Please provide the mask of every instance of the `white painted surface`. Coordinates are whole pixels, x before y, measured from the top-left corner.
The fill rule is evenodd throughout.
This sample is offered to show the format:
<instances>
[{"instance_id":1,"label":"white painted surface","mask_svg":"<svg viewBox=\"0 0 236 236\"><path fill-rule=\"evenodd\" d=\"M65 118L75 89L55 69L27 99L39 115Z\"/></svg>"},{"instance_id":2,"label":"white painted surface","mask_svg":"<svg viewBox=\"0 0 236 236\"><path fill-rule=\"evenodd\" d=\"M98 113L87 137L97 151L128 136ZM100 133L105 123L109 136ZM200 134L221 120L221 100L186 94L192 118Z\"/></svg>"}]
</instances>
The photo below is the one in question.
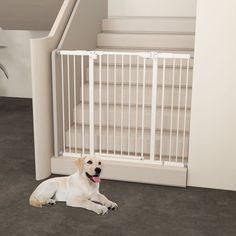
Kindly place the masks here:
<instances>
[{"instance_id":1,"label":"white painted surface","mask_svg":"<svg viewBox=\"0 0 236 236\"><path fill-rule=\"evenodd\" d=\"M97 39L97 46L99 47L103 47L107 48L111 47L124 48L124 47L128 49L131 48L143 48L164 49L168 48L183 49L193 50L194 44L194 35L184 35L180 34L176 35L162 34L126 34L104 33L99 33Z\"/></svg>"},{"instance_id":2,"label":"white painted surface","mask_svg":"<svg viewBox=\"0 0 236 236\"><path fill-rule=\"evenodd\" d=\"M233 190L236 190L236 95L235 91L236 87L235 57L236 53L236 48L235 44L236 40L236 13L235 15L236 4L236 0L229 0L225 1L221 0L212 0L206 1L202 0L198 0L197 18L196 27L196 41L195 70L193 88L192 117L191 128L190 151L189 174L188 185L194 186Z\"/></svg>"},{"instance_id":3,"label":"white painted surface","mask_svg":"<svg viewBox=\"0 0 236 236\"><path fill-rule=\"evenodd\" d=\"M0 3L0 25L3 29L10 30L42 30L40 31L50 30L64 0L39 0L41 1L35 0L2 0Z\"/></svg>"},{"instance_id":4,"label":"white painted surface","mask_svg":"<svg viewBox=\"0 0 236 236\"><path fill-rule=\"evenodd\" d=\"M110 179L114 180L134 182L154 184L175 186L182 187L186 187L186 176L187 168L175 167L170 167L142 161L143 162L139 162L134 160L120 160L110 158L102 158L104 167L102 174L102 179ZM74 163L77 158L69 157L51 157L51 165L52 173L56 174L69 175L74 173L76 167ZM133 174L137 172L139 174Z\"/></svg>"},{"instance_id":5,"label":"white painted surface","mask_svg":"<svg viewBox=\"0 0 236 236\"><path fill-rule=\"evenodd\" d=\"M118 32L131 32L136 33L134 32L151 33L162 33L166 32L171 33L175 33L179 32L189 34L194 34L195 32L195 17L157 17L153 18L149 17L115 17L117 18L112 18L104 19L103 22L103 31Z\"/></svg>"},{"instance_id":6,"label":"white painted surface","mask_svg":"<svg viewBox=\"0 0 236 236\"><path fill-rule=\"evenodd\" d=\"M195 16L196 8L196 0L109 0L109 9L108 13L110 17L117 16L143 16L147 17L168 16Z\"/></svg>"},{"instance_id":7,"label":"white painted surface","mask_svg":"<svg viewBox=\"0 0 236 236\"><path fill-rule=\"evenodd\" d=\"M56 49L71 49L92 50L96 47L97 39L97 35L102 29L102 20L107 18L108 7L107 0L93 1L95 0L78 0L76 4L66 27L58 45ZM55 155L58 155L58 150L63 150L63 141L62 137L63 129L63 122L61 116L63 108L62 109L61 94L61 82L60 57L56 54L54 54L54 60L52 60L54 66L52 71L53 89L54 94L55 94L53 103L54 119L54 139ZM69 116L65 115L65 127L67 127ZM65 96L65 111L68 107L67 96ZM80 69L77 66L76 74L80 76L81 72ZM73 77L71 77L71 85L73 82ZM79 98L79 91L78 91L77 98ZM71 89L71 95L73 92ZM85 61L85 66L87 65Z\"/></svg>"},{"instance_id":8,"label":"white painted surface","mask_svg":"<svg viewBox=\"0 0 236 236\"><path fill-rule=\"evenodd\" d=\"M19 97L32 98L32 86L30 60L30 39L44 36L49 33L45 31L8 31L0 30L0 45L3 45L7 47L6 49L0 49L0 61L6 68L8 72L9 76L9 81L5 78L3 73L0 70L0 96L15 97Z\"/></svg>"},{"instance_id":9,"label":"white painted surface","mask_svg":"<svg viewBox=\"0 0 236 236\"><path fill-rule=\"evenodd\" d=\"M51 158L53 155L53 123L52 100L52 80L51 82L52 75L51 58L52 52L57 46L61 38L74 7L76 0L64 0L63 4L51 30L48 36L44 38L39 38L31 40L31 55L32 77L33 106L34 139L35 153L35 163L36 179L38 180L50 176L51 172Z\"/></svg>"}]
</instances>

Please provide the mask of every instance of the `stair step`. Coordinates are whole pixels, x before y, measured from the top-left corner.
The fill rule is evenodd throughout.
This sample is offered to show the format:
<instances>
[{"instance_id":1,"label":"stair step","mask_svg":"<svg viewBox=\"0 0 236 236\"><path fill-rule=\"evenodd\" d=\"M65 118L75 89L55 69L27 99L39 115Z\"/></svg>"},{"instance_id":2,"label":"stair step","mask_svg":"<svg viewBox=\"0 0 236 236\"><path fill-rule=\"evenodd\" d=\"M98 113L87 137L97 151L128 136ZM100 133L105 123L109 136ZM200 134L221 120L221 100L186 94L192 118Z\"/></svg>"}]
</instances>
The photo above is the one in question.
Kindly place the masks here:
<instances>
[{"instance_id":1,"label":"stair step","mask_svg":"<svg viewBox=\"0 0 236 236\"><path fill-rule=\"evenodd\" d=\"M95 49L98 51L119 52L141 53L154 51L152 50L144 50L142 49L138 50L127 48L129 49L121 48L104 48L100 47ZM193 56L193 51L180 51L172 49L167 51L163 50L154 50L160 53L166 53L183 54L187 54ZM143 66L143 58L139 58L139 62L138 64L137 61L137 57L133 56L131 58L131 63L132 67L138 66L136 65L139 64L142 69ZM129 56L123 56L123 62L124 66L128 66L130 64L130 60ZM122 56L116 56L116 65L121 67L122 63ZM166 67L173 68L173 60L171 59L166 59ZM113 66L115 63L115 57L113 56L109 56L109 65ZM101 56L101 60L103 65L107 65L107 55ZM153 61L147 58L146 63L146 67L152 67L153 63ZM180 67L180 60L176 58L175 63L175 67L178 68ZM193 69L193 59L190 59L189 69ZM160 59L158 62L159 67L163 67L163 60ZM187 60L183 60L183 68L186 68L187 64ZM95 64L98 65L99 63L99 56L96 61L95 59Z\"/></svg>"},{"instance_id":2,"label":"stair step","mask_svg":"<svg viewBox=\"0 0 236 236\"><path fill-rule=\"evenodd\" d=\"M192 48L178 48L170 47L166 48L156 47L148 47L150 46L142 47L122 46L97 46L96 48L97 50L108 51L120 51L133 52L149 52L153 51L161 53L176 53L189 54L193 55L194 49Z\"/></svg>"},{"instance_id":3,"label":"stair step","mask_svg":"<svg viewBox=\"0 0 236 236\"><path fill-rule=\"evenodd\" d=\"M109 64L109 66L114 66L115 64L118 66L122 66L122 56L120 55L116 56L116 58L115 59L114 55L109 55L109 59L107 56L108 55L105 55L101 56L101 62L103 66L107 66L108 62ZM139 56L139 60L137 60L137 56L131 56L131 61L129 56L123 56L123 65L126 67L130 65L130 63L132 67L137 67L138 64L141 67L139 68L143 68L144 63L144 59L140 57ZM166 59L165 62L166 68L173 69L173 59ZM149 59L146 59L146 68L152 68L153 64L153 60ZM180 59L176 59L175 62L175 67L176 69L180 68ZM187 68L187 61L186 59L182 61L182 68L185 69ZM159 59L158 64L159 68L162 69L163 67L163 59ZM193 70L193 61L194 60L190 59L189 69ZM95 65L99 65L99 56L95 61Z\"/></svg>"},{"instance_id":4,"label":"stair step","mask_svg":"<svg viewBox=\"0 0 236 236\"><path fill-rule=\"evenodd\" d=\"M164 17L146 18L142 17L138 18L127 18L123 17L121 18L112 18L104 19L103 22L103 31L117 31L140 32L150 33L157 32L163 32L174 33L178 32L185 33L194 34L195 30L195 23L196 19L191 17Z\"/></svg>"},{"instance_id":5,"label":"stair step","mask_svg":"<svg viewBox=\"0 0 236 236\"><path fill-rule=\"evenodd\" d=\"M118 105L114 106L114 104L101 104L101 125L106 127L107 123L107 107L108 109L108 125L114 128L114 124L115 124L117 128L122 126L127 128L129 123L129 106L123 106L123 116L122 115L122 106ZM179 130L181 133L184 129L184 122L185 110L181 108L179 112L175 107L171 113L171 109L164 109L163 118L163 129L170 133L171 119L172 118L172 129L175 133L177 129L177 118L179 114ZM142 124L142 106L138 106L132 105L134 106L130 106L130 121L131 119L130 127L134 129L136 128L136 123L137 122L137 128L141 130ZM151 124L151 107L145 107L144 114L144 128L150 130ZM76 122L74 116L72 117L74 118L73 122L82 125L82 105L80 104L76 107L76 111L74 109L74 115L76 113ZM99 105L97 102L94 106L94 125L100 125L99 110ZM157 106L156 125L156 129L160 129L161 125L161 108ZM84 122L89 124L89 104L85 102L84 107ZM186 130L188 133L190 122L190 112L188 109L186 112ZM123 117L123 125L120 124ZM116 118L114 123L114 114ZM136 108L137 110L137 116L136 115ZM136 116L138 120L136 121ZM171 116L172 112L172 117Z\"/></svg>"},{"instance_id":6,"label":"stair step","mask_svg":"<svg viewBox=\"0 0 236 236\"><path fill-rule=\"evenodd\" d=\"M149 47L144 48L139 48L129 47L127 50L127 47L114 47L116 46L105 47L99 46L101 47L96 47L96 50L101 51L112 51L129 52L149 52L154 51ZM171 47L167 49L163 48L156 48L158 53L170 53L187 54L193 54L194 50L192 49L183 49L171 48Z\"/></svg>"},{"instance_id":7,"label":"stair step","mask_svg":"<svg viewBox=\"0 0 236 236\"><path fill-rule=\"evenodd\" d=\"M124 34L104 33L100 33L97 37L97 45L99 46L108 47L112 46L121 47L125 47L140 48L138 47L147 48L145 47L152 48L177 48L181 49L184 48L188 49L193 50L194 46L194 36L192 35L178 35L158 34L154 34L150 35L144 34Z\"/></svg>"},{"instance_id":8,"label":"stair step","mask_svg":"<svg viewBox=\"0 0 236 236\"><path fill-rule=\"evenodd\" d=\"M112 84L108 84L109 88L108 90L109 94L109 96L107 100L107 85L103 85L101 91L101 102L103 103L107 103L107 101L111 102L109 103L114 103L114 87L116 87ZM142 91L143 87L139 86L138 91L138 96L136 101L136 87L131 85L130 90L130 102L133 106L137 103L142 104L143 94L142 96ZM165 90L164 106L171 106L172 102L171 100L172 96L172 89L168 86ZM151 105L152 103L152 87L150 86L146 86L145 91L145 105ZM128 85L124 85L123 90L123 104L129 104L129 87ZM121 90L122 86L117 84L116 89L116 102L121 103L122 99L122 95ZM99 84L95 83L94 86L94 102L99 102ZM180 98L180 106L184 106L185 104L185 94L186 90L184 86L179 90L181 91ZM157 91L157 106L160 106L162 103L162 88L158 86ZM87 82L84 86L84 101L88 102L89 100L89 85ZM174 100L173 104L174 106L178 106L179 89L174 89L174 97L173 95ZM191 89L188 89L188 96L187 107L191 107Z\"/></svg>"},{"instance_id":9,"label":"stair step","mask_svg":"<svg viewBox=\"0 0 236 236\"><path fill-rule=\"evenodd\" d=\"M164 110L166 110L170 111L172 109L171 106L164 106ZM102 105L106 105L107 107L107 104L110 106L111 106L115 105L112 103L106 103L102 103ZM179 108L180 110L184 110L185 109L184 106L180 106ZM117 106L122 106L122 105L119 101L117 103L116 102ZM177 106L173 106L173 110L177 110L178 108ZM141 109L142 108L142 104L138 104L139 109ZM151 108L151 105L146 105L145 108ZM98 102L94 102L94 105L99 105L99 103ZM128 104L123 104L124 107L128 107ZM161 106L157 106L156 109L161 109ZM131 104L131 107L136 107L136 105ZM89 102L84 102L84 104L89 104ZM187 111L190 111L190 108L187 108ZM76 105L79 106L80 106L80 104Z\"/></svg>"},{"instance_id":10,"label":"stair step","mask_svg":"<svg viewBox=\"0 0 236 236\"><path fill-rule=\"evenodd\" d=\"M109 135L107 139L107 127L102 127L102 140L101 144L102 150L107 150L107 142L108 144L108 149L109 153L114 152L114 148L116 151L116 153L119 153L121 149L121 129L116 129L116 133L115 135L116 139L114 139L114 129L109 128ZM128 138L129 133L129 129L123 129L123 136L122 149L126 154L129 150L130 153L135 153L135 146L137 147L137 153L141 153L142 140L141 135L141 131L138 130L137 137L136 145L135 144L136 136L135 130L130 130L130 137ZM82 149L82 127L77 126L73 125L66 133L66 148L75 148L75 137L76 135L77 148ZM169 133L164 132L163 137L163 147L162 152L163 156L168 156L169 154L170 137ZM144 129L144 150L143 150L146 154L150 153L150 131ZM95 151L99 151L99 126L95 126L94 129L94 143ZM84 148L89 150L89 125L85 125L84 130ZM155 153L157 157L160 153L160 132L157 130L155 140ZM171 152L171 156L175 157L176 153L176 135L172 133ZM181 157L182 155L183 140L183 136L179 134L179 140L177 156ZM186 137L185 142L185 156L187 156L187 149L188 137ZM127 148L129 143L129 149Z\"/></svg>"},{"instance_id":11,"label":"stair step","mask_svg":"<svg viewBox=\"0 0 236 236\"><path fill-rule=\"evenodd\" d=\"M137 82L137 71L139 72L138 75L138 80L139 86L142 86L143 82L143 68L139 66L139 70L137 70L137 65L135 66L131 66L131 75L130 79L131 83L135 85ZM173 74L173 69L174 68L166 67L165 72L165 86L172 86ZM146 75L145 82L146 86L151 86L152 84L152 75L153 71L151 67L147 67L146 70ZM122 81L122 66L117 65L116 68L116 83L121 85ZM123 83L128 85L129 81L129 70L130 70L129 66L124 66L123 69ZM107 83L107 66L102 64L101 69L101 82L103 83ZM115 78L115 67L111 64L109 67L109 80L111 84L114 84ZM180 71L179 67L175 69L174 78L174 83L175 89L178 89L179 83ZM182 75L181 86L185 87L186 85L187 71L184 67L182 70ZM160 67L158 71L158 77L157 82L159 86L162 86L163 72L163 68ZM99 79L99 65L96 64L94 68L94 78L95 82L100 82ZM189 75L188 86L190 90L192 83L192 69L190 69L189 71ZM88 82L89 78L89 70L87 67L86 74L86 79Z\"/></svg>"}]
</instances>

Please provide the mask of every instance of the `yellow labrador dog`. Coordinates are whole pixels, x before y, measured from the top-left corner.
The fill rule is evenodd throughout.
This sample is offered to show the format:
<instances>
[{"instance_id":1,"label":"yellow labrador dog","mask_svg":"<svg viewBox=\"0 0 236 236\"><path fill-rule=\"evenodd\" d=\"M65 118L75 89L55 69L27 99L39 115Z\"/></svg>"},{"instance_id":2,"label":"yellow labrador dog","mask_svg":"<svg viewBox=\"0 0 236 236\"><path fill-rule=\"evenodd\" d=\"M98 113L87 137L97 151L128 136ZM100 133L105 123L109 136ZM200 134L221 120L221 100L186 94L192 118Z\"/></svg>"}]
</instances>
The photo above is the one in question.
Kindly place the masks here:
<instances>
[{"instance_id":1,"label":"yellow labrador dog","mask_svg":"<svg viewBox=\"0 0 236 236\"><path fill-rule=\"evenodd\" d=\"M101 161L99 157L90 156L86 156L77 160L76 164L78 168L78 171L72 175L67 177L58 177L46 180L39 185L31 195L29 201L30 205L37 207L41 207L47 204L54 205L58 201L66 201L67 206L84 208L95 212L95 213L103 215L107 213L109 209L113 210L117 210L118 208L117 204L109 200L103 195L99 192L100 176L102 169L102 165Z\"/></svg>"}]
</instances>

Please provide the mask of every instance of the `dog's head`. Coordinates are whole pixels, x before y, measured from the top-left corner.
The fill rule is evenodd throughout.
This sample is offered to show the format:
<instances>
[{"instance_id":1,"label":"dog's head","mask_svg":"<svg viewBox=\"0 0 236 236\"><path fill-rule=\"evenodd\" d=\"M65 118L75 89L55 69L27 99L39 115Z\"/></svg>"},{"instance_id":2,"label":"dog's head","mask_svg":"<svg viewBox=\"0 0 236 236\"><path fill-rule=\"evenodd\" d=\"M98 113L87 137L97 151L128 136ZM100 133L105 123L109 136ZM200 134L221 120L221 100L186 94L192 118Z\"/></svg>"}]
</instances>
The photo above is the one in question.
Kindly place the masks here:
<instances>
[{"instance_id":1,"label":"dog's head","mask_svg":"<svg viewBox=\"0 0 236 236\"><path fill-rule=\"evenodd\" d=\"M76 160L76 164L79 170L79 172L81 175L85 175L89 180L95 183L100 183L100 176L102 169L102 163L100 158L99 157L91 156L85 156L87 157L78 158L80 159Z\"/></svg>"}]
</instances>

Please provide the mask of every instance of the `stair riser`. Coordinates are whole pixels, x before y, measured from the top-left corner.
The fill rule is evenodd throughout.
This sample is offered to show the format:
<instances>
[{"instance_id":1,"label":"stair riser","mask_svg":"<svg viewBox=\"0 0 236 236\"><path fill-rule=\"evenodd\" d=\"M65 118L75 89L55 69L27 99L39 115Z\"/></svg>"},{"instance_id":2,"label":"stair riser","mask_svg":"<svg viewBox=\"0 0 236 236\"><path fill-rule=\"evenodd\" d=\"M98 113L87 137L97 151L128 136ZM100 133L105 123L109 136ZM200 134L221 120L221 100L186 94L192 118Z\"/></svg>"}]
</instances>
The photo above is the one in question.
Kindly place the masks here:
<instances>
[{"instance_id":1,"label":"stair riser","mask_svg":"<svg viewBox=\"0 0 236 236\"><path fill-rule=\"evenodd\" d=\"M102 33L97 35L97 44L98 46L107 47L124 47L139 48L137 47L146 48L178 48L183 49L181 48L193 49L194 47L194 36L190 35L179 35L157 34L153 35L137 34L108 34Z\"/></svg>"},{"instance_id":2,"label":"stair riser","mask_svg":"<svg viewBox=\"0 0 236 236\"><path fill-rule=\"evenodd\" d=\"M101 102L106 104L108 100L110 104L111 103L114 103L114 88L115 86L109 84L109 96L107 100L107 90L106 85L103 85L101 91ZM136 97L136 87L132 86L131 85L130 94L130 101L131 105L136 105L136 104L138 100L138 104L142 104L142 98L143 100L142 92L142 88L143 87L139 86L137 100ZM152 88L150 87L146 87L145 90L145 105L149 105L149 107L152 103ZM165 88L165 93L164 106L171 106L172 100L171 102L172 89L170 88ZM129 104L129 87L128 85L124 85L123 92L123 104ZM121 86L117 84L116 89L116 103L121 103L122 99ZM94 88L94 99L95 103L99 103L99 85L95 83ZM162 103L162 88L158 87L157 92L157 106L160 106ZM185 104L185 95L186 89L182 87L181 91L180 102L180 106L184 106ZM88 84L85 84L84 89L84 100L89 103L89 89ZM173 104L174 106L178 106L178 98L179 94L178 89L174 89L174 99ZM188 96L187 107L190 108L191 104L191 100L189 99L191 96L191 91L189 88L188 92Z\"/></svg>"},{"instance_id":3,"label":"stair riser","mask_svg":"<svg viewBox=\"0 0 236 236\"><path fill-rule=\"evenodd\" d=\"M130 18L108 19L104 19L103 22L103 31L120 31L141 32L177 32L194 33L195 29L195 18L167 18L163 17L161 18Z\"/></svg>"},{"instance_id":4,"label":"stair riser","mask_svg":"<svg viewBox=\"0 0 236 236\"><path fill-rule=\"evenodd\" d=\"M172 124L172 129L176 131L179 124L179 130L182 131L184 130L184 118L185 112L182 108L179 113L179 119L180 119L178 126L177 124L178 111L173 109ZM171 125L171 110L165 110L163 117L163 129L169 130ZM144 129L150 129L151 125L151 107L145 108L144 115ZM136 107L132 106L130 110L130 121L131 128L136 128ZM106 127L107 123L107 106L102 104L101 115L101 125ZM117 106L116 109L115 121L116 127L121 127L121 106ZM127 106L123 108L123 126L128 127L129 121L129 110ZM109 105L109 125L113 130L114 124L114 106ZM81 103L77 108L76 113L77 111L76 122L80 124L78 125L82 124L82 114ZM94 124L99 126L99 106L95 104L94 115ZM142 107L138 107L137 126L140 130L142 126ZM88 104L85 104L84 109L84 120L85 124L89 124L89 108ZM161 128L161 110L157 108L156 124L156 128L159 129ZM186 131L190 130L189 129L190 119L190 114L189 110L186 114Z\"/></svg>"},{"instance_id":5,"label":"stair riser","mask_svg":"<svg viewBox=\"0 0 236 236\"><path fill-rule=\"evenodd\" d=\"M115 75L116 77L116 82L121 84L122 82L122 67L118 66L116 69L116 74L114 68L115 67L109 67L109 69L108 80L114 83L115 79ZM138 82L141 86L143 83L143 69L131 68L131 76L130 80L132 84L137 82L137 73L138 75ZM173 75L173 69L169 68L165 68L165 85L169 85L170 86L172 85ZM146 74L145 81L146 85L152 85L152 68L147 68L146 70ZM129 83L129 67L124 67L123 72L123 83ZM107 68L103 65L101 72L101 81L106 83L107 81ZM178 86L179 84L180 73L180 69L176 69L174 75L174 85ZM182 69L182 81L181 85L184 86L186 85L187 75L187 71L186 69ZM158 71L158 85L162 85L163 77L163 70L161 67ZM94 77L95 81L99 82L99 67L95 65ZM192 86L192 70L189 71L188 86ZM86 76L87 82L89 78L88 68L87 70Z\"/></svg>"},{"instance_id":6,"label":"stair riser","mask_svg":"<svg viewBox=\"0 0 236 236\"><path fill-rule=\"evenodd\" d=\"M121 133L120 129L116 129L116 139L114 140L114 131L113 129L109 129L108 148L109 152L114 152L114 142L115 140L116 149L118 155L121 148ZM135 150L135 132L131 130L130 135L130 141L128 141L128 131L124 129L123 134L123 144L122 148L123 152L127 154L128 150L128 143L129 145L129 152L134 154ZM163 141L162 156L169 156L169 151L170 139L169 134L163 134ZM144 131L144 153L150 153L150 132ZM103 127L102 132L102 150L107 151L107 129ZM156 148L155 152L156 156L160 154L160 136L159 132L156 132L155 147ZM89 150L89 128L87 125L85 128L85 133L84 148ZM95 140L94 146L96 151L98 151L100 146L99 145L99 129L95 127L95 137L94 142ZM171 152L171 156L176 157L176 136L172 136ZM82 133L80 128L77 132L77 148L82 150ZM142 140L141 137L141 132L138 132L137 139L137 153L141 153ZM178 154L177 156L181 157L182 155L183 140L182 136L179 136ZM71 144L71 148L75 148L75 135L74 130L71 130L71 139L70 137ZM188 137L186 137L185 142L185 156L187 156ZM66 146L69 147L69 133L67 130L66 135Z\"/></svg>"}]
</instances>

